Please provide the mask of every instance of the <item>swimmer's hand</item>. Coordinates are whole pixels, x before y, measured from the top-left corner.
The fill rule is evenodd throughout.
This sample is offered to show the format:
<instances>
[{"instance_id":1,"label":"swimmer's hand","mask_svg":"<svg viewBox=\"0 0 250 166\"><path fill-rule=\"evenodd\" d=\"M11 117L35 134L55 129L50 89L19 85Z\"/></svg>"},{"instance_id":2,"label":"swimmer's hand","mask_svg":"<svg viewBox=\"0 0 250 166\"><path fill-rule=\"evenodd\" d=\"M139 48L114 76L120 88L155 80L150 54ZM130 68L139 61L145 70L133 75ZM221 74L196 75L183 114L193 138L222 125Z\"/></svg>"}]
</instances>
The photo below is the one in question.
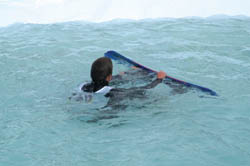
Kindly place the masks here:
<instances>
[{"instance_id":1,"label":"swimmer's hand","mask_svg":"<svg viewBox=\"0 0 250 166\"><path fill-rule=\"evenodd\" d=\"M166 77L166 73L162 71L158 71L160 72L157 72L157 79L164 79Z\"/></svg>"},{"instance_id":2,"label":"swimmer's hand","mask_svg":"<svg viewBox=\"0 0 250 166\"><path fill-rule=\"evenodd\" d=\"M134 66L130 67L135 70L139 68L135 66Z\"/></svg>"}]
</instances>

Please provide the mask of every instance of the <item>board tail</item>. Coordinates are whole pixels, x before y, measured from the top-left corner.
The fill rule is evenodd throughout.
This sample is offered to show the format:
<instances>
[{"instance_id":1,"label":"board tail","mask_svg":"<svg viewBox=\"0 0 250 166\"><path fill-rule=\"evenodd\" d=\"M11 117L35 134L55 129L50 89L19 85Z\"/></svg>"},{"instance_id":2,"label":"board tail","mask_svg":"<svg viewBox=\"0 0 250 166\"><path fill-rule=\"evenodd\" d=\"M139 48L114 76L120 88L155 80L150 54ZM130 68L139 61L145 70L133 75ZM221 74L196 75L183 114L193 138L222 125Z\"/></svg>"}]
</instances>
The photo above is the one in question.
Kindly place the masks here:
<instances>
[{"instance_id":1,"label":"board tail","mask_svg":"<svg viewBox=\"0 0 250 166\"><path fill-rule=\"evenodd\" d=\"M104 57L109 57L111 59L117 61L121 63L125 63L129 65L137 67L149 72L152 72L157 73L157 71L153 70L138 63L118 53L114 51L109 51L104 54L106 56ZM180 80L167 75L166 78L176 83L178 83L184 85L184 86L198 89L213 96L218 96L218 94L214 91L208 88L197 85Z\"/></svg>"}]
</instances>

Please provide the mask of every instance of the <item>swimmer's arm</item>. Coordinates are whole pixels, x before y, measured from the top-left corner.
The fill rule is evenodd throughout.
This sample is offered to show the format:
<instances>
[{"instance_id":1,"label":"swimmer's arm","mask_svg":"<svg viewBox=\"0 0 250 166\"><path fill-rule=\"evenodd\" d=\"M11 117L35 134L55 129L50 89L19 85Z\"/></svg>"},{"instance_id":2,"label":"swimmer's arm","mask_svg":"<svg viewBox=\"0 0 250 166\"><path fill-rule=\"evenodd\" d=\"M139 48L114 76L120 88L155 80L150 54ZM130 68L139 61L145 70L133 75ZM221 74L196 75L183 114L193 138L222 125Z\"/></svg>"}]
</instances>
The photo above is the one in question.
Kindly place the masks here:
<instances>
[{"instance_id":1,"label":"swimmer's arm","mask_svg":"<svg viewBox=\"0 0 250 166\"><path fill-rule=\"evenodd\" d=\"M121 72L119 74L115 75L112 76L112 78L113 80L122 79L122 76L130 73L128 72L130 71L125 71ZM134 66L132 66L131 69L136 70L138 70L138 68ZM140 70L140 69L139 68L139 70Z\"/></svg>"},{"instance_id":2,"label":"swimmer's arm","mask_svg":"<svg viewBox=\"0 0 250 166\"><path fill-rule=\"evenodd\" d=\"M149 84L141 87L138 87L138 89L151 89L155 87L160 83L162 83L162 79L157 79L159 78L156 79Z\"/></svg>"},{"instance_id":3,"label":"swimmer's arm","mask_svg":"<svg viewBox=\"0 0 250 166\"><path fill-rule=\"evenodd\" d=\"M122 74L116 74L118 75L113 75L112 78L112 80L117 80L118 78L118 80L121 79L122 79Z\"/></svg>"},{"instance_id":4,"label":"swimmer's arm","mask_svg":"<svg viewBox=\"0 0 250 166\"><path fill-rule=\"evenodd\" d=\"M122 79L122 76L129 73L130 72L124 71L122 72L118 73L120 74L114 75L112 77L113 80Z\"/></svg>"},{"instance_id":5,"label":"swimmer's arm","mask_svg":"<svg viewBox=\"0 0 250 166\"><path fill-rule=\"evenodd\" d=\"M162 83L162 80L166 77L166 73L162 71L161 71L157 73L157 79L154 80L154 81L147 85L140 87L131 88L131 90L136 89L150 89L155 87L160 83Z\"/></svg>"},{"instance_id":6,"label":"swimmer's arm","mask_svg":"<svg viewBox=\"0 0 250 166\"><path fill-rule=\"evenodd\" d=\"M154 81L147 85L146 86L136 87L131 88L127 89L120 88L112 89L109 93L104 96L109 97L113 97L114 95L114 93L120 93L120 92L122 93L130 91L142 90L149 89L156 87L159 83L161 83L164 78L166 77L166 73L162 71L161 71L157 73L157 79L154 80Z\"/></svg>"}]
</instances>

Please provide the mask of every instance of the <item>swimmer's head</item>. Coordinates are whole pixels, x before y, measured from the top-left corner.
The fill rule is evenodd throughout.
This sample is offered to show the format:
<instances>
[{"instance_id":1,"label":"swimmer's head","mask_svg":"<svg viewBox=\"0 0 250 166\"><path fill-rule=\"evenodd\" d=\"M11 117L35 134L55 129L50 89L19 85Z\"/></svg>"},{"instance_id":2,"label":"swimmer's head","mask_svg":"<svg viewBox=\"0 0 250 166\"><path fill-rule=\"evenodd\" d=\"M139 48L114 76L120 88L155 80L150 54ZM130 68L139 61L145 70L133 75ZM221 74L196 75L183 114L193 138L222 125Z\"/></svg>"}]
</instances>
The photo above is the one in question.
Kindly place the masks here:
<instances>
[{"instance_id":1,"label":"swimmer's head","mask_svg":"<svg viewBox=\"0 0 250 166\"><path fill-rule=\"evenodd\" d=\"M112 62L109 58L105 57L100 57L102 58L99 58L93 62L91 69L91 75L92 81L98 83L96 82L108 81L108 82L112 79L112 75L113 67Z\"/></svg>"}]
</instances>

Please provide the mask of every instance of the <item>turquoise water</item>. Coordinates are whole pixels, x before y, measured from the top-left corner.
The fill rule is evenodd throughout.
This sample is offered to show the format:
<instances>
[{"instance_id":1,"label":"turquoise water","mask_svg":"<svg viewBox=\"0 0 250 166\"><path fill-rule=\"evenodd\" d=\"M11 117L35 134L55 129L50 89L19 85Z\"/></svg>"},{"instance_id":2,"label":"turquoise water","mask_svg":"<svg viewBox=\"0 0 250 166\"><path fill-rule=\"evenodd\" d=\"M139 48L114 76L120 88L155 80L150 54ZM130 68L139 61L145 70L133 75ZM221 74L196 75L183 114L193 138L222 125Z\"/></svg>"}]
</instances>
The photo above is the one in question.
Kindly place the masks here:
<instances>
[{"instance_id":1,"label":"turquoise water","mask_svg":"<svg viewBox=\"0 0 250 166\"><path fill-rule=\"evenodd\" d=\"M0 107L0 166L10 165L14 166L29 165L75 165L141 165L145 166L160 165L194 165L201 166L220 165L224 166L235 165L249 165L250 161L250 74L250 19L246 17L234 17L212 18L156 19L135 21L129 20L117 20L103 23L71 22L44 25L36 24L15 24L0 28ZM89 72L92 62L97 58L102 56L107 50L115 50L145 65L157 70L164 70L171 76L213 89L220 95L216 98L208 96L201 98L202 92L190 91L184 94L170 95L171 88L162 84L148 91L145 99L125 100L127 108L112 112L113 118L101 119L90 123L89 120L111 114L100 109L106 101L95 104L88 104L81 102L69 101L68 98L80 82L89 81ZM125 67L114 64L116 74Z\"/></svg>"}]
</instances>

